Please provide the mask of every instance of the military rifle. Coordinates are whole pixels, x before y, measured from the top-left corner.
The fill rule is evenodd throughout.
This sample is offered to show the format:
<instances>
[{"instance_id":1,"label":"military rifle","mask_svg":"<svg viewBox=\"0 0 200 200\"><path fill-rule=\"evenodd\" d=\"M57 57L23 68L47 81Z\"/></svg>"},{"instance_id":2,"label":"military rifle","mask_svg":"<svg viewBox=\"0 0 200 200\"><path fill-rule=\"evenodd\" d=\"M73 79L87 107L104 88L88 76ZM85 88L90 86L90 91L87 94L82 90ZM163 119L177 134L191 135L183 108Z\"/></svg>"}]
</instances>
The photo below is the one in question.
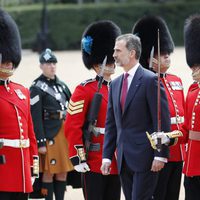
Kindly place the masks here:
<instances>
[{"instance_id":1,"label":"military rifle","mask_svg":"<svg viewBox=\"0 0 200 200\"><path fill-rule=\"evenodd\" d=\"M102 100L102 95L100 92L100 90L102 86L103 79L103 75L107 60L107 56L106 55L101 66L101 70L99 76L97 91L94 95L94 96L91 103L87 117L86 125L84 129L84 139L86 151L86 158L87 158L89 150L90 150L91 141L92 135L93 134L97 137L100 133L94 129L96 125L98 116L99 113Z\"/></svg>"}]
</instances>

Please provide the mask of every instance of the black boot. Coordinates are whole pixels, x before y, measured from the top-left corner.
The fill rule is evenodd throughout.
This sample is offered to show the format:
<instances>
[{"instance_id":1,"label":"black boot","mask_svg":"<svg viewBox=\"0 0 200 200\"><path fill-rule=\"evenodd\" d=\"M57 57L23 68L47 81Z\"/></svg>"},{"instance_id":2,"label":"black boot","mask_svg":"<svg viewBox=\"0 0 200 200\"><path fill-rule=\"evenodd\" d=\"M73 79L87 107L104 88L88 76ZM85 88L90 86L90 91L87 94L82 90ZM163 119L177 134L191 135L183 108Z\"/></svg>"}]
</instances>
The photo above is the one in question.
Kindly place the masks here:
<instances>
[{"instance_id":1,"label":"black boot","mask_svg":"<svg viewBox=\"0 0 200 200\"><path fill-rule=\"evenodd\" d=\"M66 189L66 181L62 181L54 180L54 187L55 199L58 200L64 200L64 196Z\"/></svg>"},{"instance_id":2,"label":"black boot","mask_svg":"<svg viewBox=\"0 0 200 200\"><path fill-rule=\"evenodd\" d=\"M47 183L44 182L42 183L41 194L44 196L45 200L53 200L53 183Z\"/></svg>"}]
</instances>

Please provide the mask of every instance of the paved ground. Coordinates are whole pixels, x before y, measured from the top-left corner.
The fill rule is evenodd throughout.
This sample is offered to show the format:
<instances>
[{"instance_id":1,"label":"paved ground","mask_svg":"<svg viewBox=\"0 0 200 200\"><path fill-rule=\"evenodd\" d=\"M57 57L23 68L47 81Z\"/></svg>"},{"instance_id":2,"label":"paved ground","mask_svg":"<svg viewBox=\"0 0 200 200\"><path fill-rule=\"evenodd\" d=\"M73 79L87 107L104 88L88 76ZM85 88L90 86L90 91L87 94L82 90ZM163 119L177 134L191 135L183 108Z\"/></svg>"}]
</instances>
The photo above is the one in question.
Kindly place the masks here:
<instances>
[{"instance_id":1,"label":"paved ground","mask_svg":"<svg viewBox=\"0 0 200 200\"><path fill-rule=\"evenodd\" d=\"M81 53L78 51L64 51L62 52L54 52L58 59L57 70L57 74L61 79L67 83L72 92L75 88L75 86L84 80L93 77L94 73L91 71L89 71L83 66L81 58ZM40 68L39 70L38 54L32 52L28 50L23 50L23 56L22 61L20 65L12 79L13 80L18 82L22 84L27 87L29 87L34 79L41 73ZM172 56L172 66L169 71L181 77L183 81L185 92L185 94L191 82L192 82L190 69L188 68L185 59L185 53L183 48L175 48L175 52ZM83 200L82 191L79 189L73 189L68 186L66 194L66 200ZM184 191L182 185L181 190L180 200L184 200ZM115 75L113 75L113 78L122 73L122 70L118 68ZM123 194L121 200L124 200Z\"/></svg>"}]
</instances>

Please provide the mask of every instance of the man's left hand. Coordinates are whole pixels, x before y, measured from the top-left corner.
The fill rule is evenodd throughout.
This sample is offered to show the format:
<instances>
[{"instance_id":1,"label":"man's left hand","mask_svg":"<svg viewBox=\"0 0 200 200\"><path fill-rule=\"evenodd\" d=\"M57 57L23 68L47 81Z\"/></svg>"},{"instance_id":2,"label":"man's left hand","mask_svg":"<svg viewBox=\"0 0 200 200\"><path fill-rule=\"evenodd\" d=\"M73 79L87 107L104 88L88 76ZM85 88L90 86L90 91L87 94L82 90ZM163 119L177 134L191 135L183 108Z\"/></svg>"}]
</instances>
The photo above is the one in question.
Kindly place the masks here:
<instances>
[{"instance_id":1,"label":"man's left hand","mask_svg":"<svg viewBox=\"0 0 200 200\"><path fill-rule=\"evenodd\" d=\"M152 164L151 171L156 172L160 171L164 166L165 164L166 163L158 160L156 160L154 159Z\"/></svg>"},{"instance_id":2,"label":"man's left hand","mask_svg":"<svg viewBox=\"0 0 200 200\"><path fill-rule=\"evenodd\" d=\"M111 163L112 162L102 162L101 169L102 174L105 175L109 175L110 173L111 167L110 169Z\"/></svg>"}]
</instances>

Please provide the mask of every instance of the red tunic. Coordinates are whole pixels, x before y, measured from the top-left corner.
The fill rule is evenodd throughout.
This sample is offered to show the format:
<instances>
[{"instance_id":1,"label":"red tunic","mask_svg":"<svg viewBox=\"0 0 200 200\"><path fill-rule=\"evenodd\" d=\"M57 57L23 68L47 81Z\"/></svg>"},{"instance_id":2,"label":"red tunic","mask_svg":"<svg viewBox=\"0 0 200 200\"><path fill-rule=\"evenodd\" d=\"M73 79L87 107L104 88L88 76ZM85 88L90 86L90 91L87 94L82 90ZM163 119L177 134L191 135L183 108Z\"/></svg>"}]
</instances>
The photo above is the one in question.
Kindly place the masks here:
<instances>
[{"instance_id":1,"label":"red tunic","mask_svg":"<svg viewBox=\"0 0 200 200\"><path fill-rule=\"evenodd\" d=\"M185 122L183 128L184 135L186 135L186 141L188 141L185 163L184 164L183 173L187 175L188 176L200 176L200 141L198 140L192 140L188 138L189 132L190 130L198 132L197 134L200 134L200 86L196 83L194 83L189 88L186 100L185 118Z\"/></svg>"},{"instance_id":2,"label":"red tunic","mask_svg":"<svg viewBox=\"0 0 200 200\"><path fill-rule=\"evenodd\" d=\"M167 75L160 79L162 80L165 90L168 100L170 114L171 120L171 131L176 130L180 130L183 124L184 120L184 98L183 87L182 82L180 78L174 75L170 74L165 74ZM183 159L183 154L185 153L185 149L183 145L178 144L174 146L170 146L170 154L169 161L173 162L182 161Z\"/></svg>"},{"instance_id":3,"label":"red tunic","mask_svg":"<svg viewBox=\"0 0 200 200\"><path fill-rule=\"evenodd\" d=\"M0 165L0 191L11 192L23 192L28 193L32 191L31 176L31 168L33 164L33 156L37 156L37 145L33 129L32 120L30 112L30 103L29 90L18 84L10 82L7 86L7 90L4 85L0 85L0 139L7 139L11 140L16 139L30 139L30 147L23 148L17 147L4 146L0 151L0 155L5 155L6 163Z\"/></svg>"},{"instance_id":4,"label":"red tunic","mask_svg":"<svg viewBox=\"0 0 200 200\"><path fill-rule=\"evenodd\" d=\"M67 138L69 145L69 153L70 159L75 160L79 160L79 163L75 163L77 164L81 163L81 158L77 151L77 147L84 147L83 139L83 127L86 121L91 102L95 93L97 90L97 86L98 82L94 79L92 79L76 87L76 88L71 98L68 108L65 125L65 134ZM89 151L87 162L92 172L101 173L100 169L102 161L102 155L104 136L104 131L100 131L102 132L98 137L92 136L92 144L100 144L100 150L96 151ZM102 84L102 89L101 87L100 92L103 96L99 114L98 113L98 117L96 127L104 129L105 125L107 107L108 99L108 85ZM111 166L111 174L117 174L117 169L116 158L113 158Z\"/></svg>"}]
</instances>

